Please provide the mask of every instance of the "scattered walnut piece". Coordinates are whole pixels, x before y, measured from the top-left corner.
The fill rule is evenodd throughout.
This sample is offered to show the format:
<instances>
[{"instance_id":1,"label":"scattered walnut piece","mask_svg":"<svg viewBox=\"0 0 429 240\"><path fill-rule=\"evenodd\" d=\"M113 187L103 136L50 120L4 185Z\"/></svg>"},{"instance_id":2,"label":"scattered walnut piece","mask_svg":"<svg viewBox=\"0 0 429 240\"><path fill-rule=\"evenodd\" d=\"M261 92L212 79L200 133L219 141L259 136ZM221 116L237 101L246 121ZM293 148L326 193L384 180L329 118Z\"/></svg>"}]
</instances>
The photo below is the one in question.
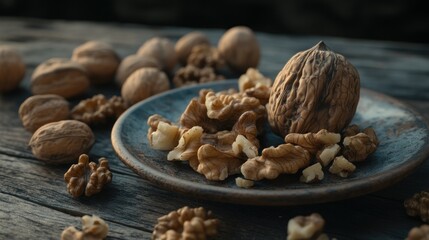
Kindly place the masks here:
<instances>
[{"instance_id":1,"label":"scattered walnut piece","mask_svg":"<svg viewBox=\"0 0 429 240\"><path fill-rule=\"evenodd\" d=\"M246 73L240 76L238 81L239 89L240 92L244 92L249 89L253 88L257 88L261 86L269 87L273 84L271 79L266 77L260 73L257 69L253 68L248 68L250 69L247 69Z\"/></svg>"},{"instance_id":2,"label":"scattered walnut piece","mask_svg":"<svg viewBox=\"0 0 429 240\"><path fill-rule=\"evenodd\" d=\"M171 72L174 68L176 64L177 60L174 43L170 39L162 37L153 37L142 44L137 53L137 55L148 57L150 57L157 60L161 66L162 69L167 72Z\"/></svg>"},{"instance_id":3,"label":"scattered walnut piece","mask_svg":"<svg viewBox=\"0 0 429 240\"><path fill-rule=\"evenodd\" d=\"M258 154L258 147L253 144L247 138L242 135L237 135L236 140L233 142L232 147L234 154L239 155L240 153L244 153L248 158L253 158L257 156Z\"/></svg>"},{"instance_id":4,"label":"scattered walnut piece","mask_svg":"<svg viewBox=\"0 0 429 240\"><path fill-rule=\"evenodd\" d=\"M404 205L406 209L407 214L414 217L416 216L420 217L423 222L429 222L429 192L427 191L421 191L421 192L414 194L411 198L407 199L404 201Z\"/></svg>"},{"instance_id":5,"label":"scattered walnut piece","mask_svg":"<svg viewBox=\"0 0 429 240\"><path fill-rule=\"evenodd\" d=\"M172 160L176 160L189 161L190 166L195 170L197 169L199 163L197 158L197 154L198 148L202 145L201 141L201 137L203 133L203 129L199 126L195 126L190 129L185 131L181 136L179 140L178 144L173 150L169 152L167 156L167 160L171 161Z\"/></svg>"},{"instance_id":6,"label":"scattered walnut piece","mask_svg":"<svg viewBox=\"0 0 429 240\"><path fill-rule=\"evenodd\" d=\"M249 188L253 187L254 183L254 181L246 179L240 177L236 177L238 178L235 178L235 182L238 187L243 188Z\"/></svg>"},{"instance_id":7,"label":"scattered walnut piece","mask_svg":"<svg viewBox=\"0 0 429 240\"><path fill-rule=\"evenodd\" d=\"M316 133L308 133L304 134L296 133L290 133L286 135L284 139L286 143L296 144L304 148L311 153L314 154L324 146L332 145L338 143L341 139L341 135L336 133L328 132L325 128Z\"/></svg>"},{"instance_id":8,"label":"scattered walnut piece","mask_svg":"<svg viewBox=\"0 0 429 240\"><path fill-rule=\"evenodd\" d=\"M406 239L407 240L429 240L429 225L425 224L424 224L419 227L415 227L410 230Z\"/></svg>"},{"instance_id":9,"label":"scattered walnut piece","mask_svg":"<svg viewBox=\"0 0 429 240\"><path fill-rule=\"evenodd\" d=\"M302 176L300 177L300 181L302 182L309 183L321 181L324 177L324 173L322 169L322 165L320 163L316 163L306 168L302 171Z\"/></svg>"},{"instance_id":10,"label":"scattered walnut piece","mask_svg":"<svg viewBox=\"0 0 429 240\"><path fill-rule=\"evenodd\" d=\"M187 65L193 65L199 68L209 67L215 69L220 69L224 67L225 66L225 62L218 50L218 49L209 45L203 45L205 44L201 45L198 45L193 47L187 59Z\"/></svg>"},{"instance_id":11,"label":"scattered walnut piece","mask_svg":"<svg viewBox=\"0 0 429 240\"><path fill-rule=\"evenodd\" d=\"M316 213L314 213L308 216L298 216L293 218L289 220L287 228L288 232L287 240L309 240L315 238L322 233L325 223L325 221L322 216Z\"/></svg>"},{"instance_id":12,"label":"scattered walnut piece","mask_svg":"<svg viewBox=\"0 0 429 240\"><path fill-rule=\"evenodd\" d=\"M80 101L71 111L73 119L84 122L89 125L94 124L102 124L106 122L111 119L116 119L127 109L127 105L122 97L114 96L107 100L103 94L98 94L91 98Z\"/></svg>"},{"instance_id":13,"label":"scattered walnut piece","mask_svg":"<svg viewBox=\"0 0 429 240\"><path fill-rule=\"evenodd\" d=\"M311 157L309 152L300 146L296 146L291 144L282 144L277 147L273 147L265 148L262 152L262 156L253 158L246 161L241 167L241 172L246 179L254 180L269 179L273 179L277 178L280 174L284 173L288 174L292 174L296 173L299 169L307 167L309 165Z\"/></svg>"},{"instance_id":14,"label":"scattered walnut piece","mask_svg":"<svg viewBox=\"0 0 429 240\"><path fill-rule=\"evenodd\" d=\"M323 166L324 167L328 166L331 162L336 156L339 152L341 148L340 147L338 144L334 144L325 147L321 150L317 152L316 157L317 159Z\"/></svg>"},{"instance_id":15,"label":"scattered walnut piece","mask_svg":"<svg viewBox=\"0 0 429 240\"><path fill-rule=\"evenodd\" d=\"M345 137L343 141L344 148L343 151L343 155L352 162L357 162L366 160L369 155L375 151L379 143L375 133L372 128L367 128L362 132L355 135Z\"/></svg>"},{"instance_id":16,"label":"scattered walnut piece","mask_svg":"<svg viewBox=\"0 0 429 240\"><path fill-rule=\"evenodd\" d=\"M195 84L209 82L226 79L221 75L217 75L212 67L208 67L208 66L201 68L197 67L193 65L188 65L179 69L178 69L174 76L173 81L175 87L180 87Z\"/></svg>"},{"instance_id":17,"label":"scattered walnut piece","mask_svg":"<svg viewBox=\"0 0 429 240\"><path fill-rule=\"evenodd\" d=\"M218 219L213 218L211 211L206 211L203 207L195 208L190 208L186 206L170 213L159 218L153 232L152 237L153 240L159 240L163 239L174 240L188 239L197 240L204 240L217 234L217 230L219 223Z\"/></svg>"},{"instance_id":18,"label":"scattered walnut piece","mask_svg":"<svg viewBox=\"0 0 429 240\"><path fill-rule=\"evenodd\" d=\"M63 231L61 235L61 240L101 240L106 238L108 234L109 228L105 221L99 217L94 215L92 216L84 215L82 218L82 231L77 230L74 226L70 226Z\"/></svg>"},{"instance_id":19,"label":"scattered walnut piece","mask_svg":"<svg viewBox=\"0 0 429 240\"><path fill-rule=\"evenodd\" d=\"M172 150L176 146L177 146L179 141L180 135L179 127L171 123L171 122L159 115L156 114L149 117L147 121L148 127L149 125L147 137L150 144L152 148L160 150Z\"/></svg>"},{"instance_id":20,"label":"scattered walnut piece","mask_svg":"<svg viewBox=\"0 0 429 240\"><path fill-rule=\"evenodd\" d=\"M271 90L271 87L261 85L257 87L253 87L245 90L244 93L245 96L257 98L260 101L261 105L265 106L268 103Z\"/></svg>"},{"instance_id":21,"label":"scattered walnut piece","mask_svg":"<svg viewBox=\"0 0 429 240\"><path fill-rule=\"evenodd\" d=\"M104 158L99 158L99 165L93 162L89 163L89 156L85 154L80 155L80 156L77 164L73 164L64 175L64 179L67 184L67 189L70 194L74 197L78 197L85 193L85 196L90 196L100 192L105 185L111 182L112 178L112 174L109 169L108 160Z\"/></svg>"},{"instance_id":22,"label":"scattered walnut piece","mask_svg":"<svg viewBox=\"0 0 429 240\"><path fill-rule=\"evenodd\" d=\"M348 175L355 171L356 167L353 163L349 162L347 159L342 156L339 156L334 159L333 163L329 169L329 172L337 175L344 178L348 177Z\"/></svg>"}]
</instances>

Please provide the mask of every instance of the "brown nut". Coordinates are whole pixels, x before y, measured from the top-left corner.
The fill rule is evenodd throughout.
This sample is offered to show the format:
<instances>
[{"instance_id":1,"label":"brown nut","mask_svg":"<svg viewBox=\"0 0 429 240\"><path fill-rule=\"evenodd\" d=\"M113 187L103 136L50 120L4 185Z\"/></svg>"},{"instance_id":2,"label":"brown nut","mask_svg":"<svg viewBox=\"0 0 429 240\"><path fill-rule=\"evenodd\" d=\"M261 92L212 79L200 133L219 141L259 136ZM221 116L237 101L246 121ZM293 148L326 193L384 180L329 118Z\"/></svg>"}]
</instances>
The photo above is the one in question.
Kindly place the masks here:
<instances>
[{"instance_id":1,"label":"brown nut","mask_svg":"<svg viewBox=\"0 0 429 240\"><path fill-rule=\"evenodd\" d=\"M284 137L289 133L301 133L316 132L322 129L326 129L331 132L339 132L348 125L354 116L359 99L360 85L359 74L353 65L346 60L344 56L329 50L323 42L319 42L316 46L303 52L299 52L290 59L279 73L276 78L271 91L269 102L267 108L269 122L273 131Z\"/></svg>"},{"instance_id":2,"label":"brown nut","mask_svg":"<svg viewBox=\"0 0 429 240\"><path fill-rule=\"evenodd\" d=\"M240 73L244 73L248 68L256 68L259 62L260 56L260 49L258 41L255 35L251 29L247 27L243 26L238 26L230 29L223 34L219 41L218 45L218 49L228 65L232 70Z\"/></svg>"},{"instance_id":3,"label":"brown nut","mask_svg":"<svg viewBox=\"0 0 429 240\"><path fill-rule=\"evenodd\" d=\"M213 68L209 67L199 68L195 66L191 65L187 65L187 66L181 68L177 70L174 76L173 81L175 87L181 87L187 85L210 82L219 80L223 80L225 78L221 75L217 75L214 70Z\"/></svg>"},{"instance_id":4,"label":"brown nut","mask_svg":"<svg viewBox=\"0 0 429 240\"><path fill-rule=\"evenodd\" d=\"M194 47L193 47L189 56L187 60L187 65L193 65L200 68L209 67L213 68L214 70L218 70L222 69L225 65L225 61L221 55L218 49L209 45L198 45Z\"/></svg>"},{"instance_id":5,"label":"brown nut","mask_svg":"<svg viewBox=\"0 0 429 240\"><path fill-rule=\"evenodd\" d=\"M354 162L358 162L366 160L368 156L374 152L378 146L379 142L374 130L371 128L366 128L362 132L355 135L350 136L346 136L343 141L344 148L343 150L343 154L349 161Z\"/></svg>"},{"instance_id":6,"label":"brown nut","mask_svg":"<svg viewBox=\"0 0 429 240\"><path fill-rule=\"evenodd\" d=\"M181 37L176 43L175 46L175 50L178 60L182 65L186 65L189 54L190 54L193 47L199 45L210 45L210 41L206 35L200 32L190 32Z\"/></svg>"},{"instance_id":7,"label":"brown nut","mask_svg":"<svg viewBox=\"0 0 429 240\"><path fill-rule=\"evenodd\" d=\"M116 78L115 78L118 85L122 86L123 84L130 75L137 70L141 68L147 67L151 67L161 69L160 65L157 60L151 57L135 55L130 55L122 60L117 70L116 74Z\"/></svg>"},{"instance_id":8,"label":"brown nut","mask_svg":"<svg viewBox=\"0 0 429 240\"><path fill-rule=\"evenodd\" d=\"M109 228L107 224L104 220L99 217L94 215L93 216L85 215L82 218L82 231L77 230L74 226L70 226L63 231L61 235L61 240L101 240L106 238L108 234Z\"/></svg>"},{"instance_id":9,"label":"brown nut","mask_svg":"<svg viewBox=\"0 0 429 240\"><path fill-rule=\"evenodd\" d=\"M90 79L91 83L98 84L102 84L110 82L113 78L118 67L120 62L120 58L114 50L109 44L103 42L97 41L89 41L74 49L72 56L72 60L81 64L85 68Z\"/></svg>"},{"instance_id":10,"label":"brown nut","mask_svg":"<svg viewBox=\"0 0 429 240\"><path fill-rule=\"evenodd\" d=\"M176 64L177 59L174 47L174 43L170 40L166 38L160 37L154 37L145 42L138 50L137 54L142 56L151 57L157 60L161 66L162 70L168 72L172 72Z\"/></svg>"},{"instance_id":11,"label":"brown nut","mask_svg":"<svg viewBox=\"0 0 429 240\"><path fill-rule=\"evenodd\" d=\"M420 219L424 222L429 222L429 191L422 191L420 192L415 194L410 198L406 199L404 202L404 206L408 215L414 217L420 217Z\"/></svg>"},{"instance_id":12,"label":"brown nut","mask_svg":"<svg viewBox=\"0 0 429 240\"><path fill-rule=\"evenodd\" d=\"M31 132L33 132L43 125L49 123L68 119L70 114L69 107L69 103L62 97L57 95L51 94L47 94L45 95L35 95L28 98L21 104L18 112L24 128Z\"/></svg>"},{"instance_id":13,"label":"brown nut","mask_svg":"<svg viewBox=\"0 0 429 240\"><path fill-rule=\"evenodd\" d=\"M162 150L172 150L178 145L180 137L180 132L179 127L173 124L168 120L157 114L150 116L147 121L147 125L149 126L147 136L150 146L155 149Z\"/></svg>"},{"instance_id":14,"label":"brown nut","mask_svg":"<svg viewBox=\"0 0 429 240\"><path fill-rule=\"evenodd\" d=\"M90 83L85 70L79 63L73 62L67 59L52 58L39 65L32 74L31 83L31 89L33 94L56 94L68 98L76 96L81 94L88 90Z\"/></svg>"},{"instance_id":15,"label":"brown nut","mask_svg":"<svg viewBox=\"0 0 429 240\"><path fill-rule=\"evenodd\" d=\"M55 164L61 164L72 163L83 153L87 153L93 145L95 138L90 128L84 123L74 120L61 120L63 121L54 122L46 124L36 130L30 140L29 144L35 157L45 162Z\"/></svg>"},{"instance_id":16,"label":"brown nut","mask_svg":"<svg viewBox=\"0 0 429 240\"><path fill-rule=\"evenodd\" d=\"M153 95L160 93L169 89L170 87L168 78L166 74L155 68L141 68L130 75L126 81L123 85L121 90L121 94L123 98L127 104L132 105Z\"/></svg>"},{"instance_id":17,"label":"brown nut","mask_svg":"<svg viewBox=\"0 0 429 240\"><path fill-rule=\"evenodd\" d=\"M322 216L317 213L314 213L308 216L298 216L293 218L289 220L287 228L288 232L287 240L305 240L316 239L317 236L322 233L325 223L325 221Z\"/></svg>"},{"instance_id":18,"label":"brown nut","mask_svg":"<svg viewBox=\"0 0 429 240\"><path fill-rule=\"evenodd\" d=\"M410 230L406 239L404 240L429 240L429 226L428 224L424 224L419 227L415 227Z\"/></svg>"},{"instance_id":19,"label":"brown nut","mask_svg":"<svg viewBox=\"0 0 429 240\"><path fill-rule=\"evenodd\" d=\"M19 52L13 48L9 46L4 45L0 45L0 93L7 92L16 89L19 85L24 77L25 73L25 65Z\"/></svg>"}]
</instances>

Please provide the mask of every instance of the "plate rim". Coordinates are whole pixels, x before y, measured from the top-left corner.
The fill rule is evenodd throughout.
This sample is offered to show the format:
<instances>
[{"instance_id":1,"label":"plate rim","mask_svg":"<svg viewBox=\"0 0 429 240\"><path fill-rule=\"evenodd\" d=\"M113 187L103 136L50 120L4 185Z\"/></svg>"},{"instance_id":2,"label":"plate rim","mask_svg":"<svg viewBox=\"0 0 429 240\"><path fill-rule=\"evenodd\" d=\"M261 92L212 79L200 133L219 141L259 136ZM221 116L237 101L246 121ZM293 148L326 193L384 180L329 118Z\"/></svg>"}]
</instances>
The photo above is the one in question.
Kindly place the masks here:
<instances>
[{"instance_id":1,"label":"plate rim","mask_svg":"<svg viewBox=\"0 0 429 240\"><path fill-rule=\"evenodd\" d=\"M425 143L416 156L401 164L398 167L387 172L378 173L361 179L357 179L350 181L344 181L340 184L327 187L322 187L311 189L312 193L323 200L308 199L308 190L303 188L278 190L249 188L251 189L237 188L229 188L222 186L209 185L191 181L172 176L152 168L148 167L131 154L126 148L121 138L121 131L123 127L123 123L127 118L131 114L142 105L155 99L181 91L195 89L210 88L210 86L224 84L228 86L237 83L236 79L229 79L220 81L178 88L161 93L150 97L134 105L128 109L118 118L113 127L111 133L111 141L114 150L119 159L141 177L155 185L171 191L180 193L199 198L223 202L236 203L248 205L281 205L286 206L328 202L351 198L367 194L381 189L390 186L406 177L429 157L429 148L424 147L429 144L429 133L426 137ZM405 108L421 121L429 132L429 121L411 106L395 98L379 92L372 90L361 88L361 92L378 97L382 98L394 105ZM334 196L329 195L335 190ZM340 191L346 189L348 191Z\"/></svg>"}]
</instances>

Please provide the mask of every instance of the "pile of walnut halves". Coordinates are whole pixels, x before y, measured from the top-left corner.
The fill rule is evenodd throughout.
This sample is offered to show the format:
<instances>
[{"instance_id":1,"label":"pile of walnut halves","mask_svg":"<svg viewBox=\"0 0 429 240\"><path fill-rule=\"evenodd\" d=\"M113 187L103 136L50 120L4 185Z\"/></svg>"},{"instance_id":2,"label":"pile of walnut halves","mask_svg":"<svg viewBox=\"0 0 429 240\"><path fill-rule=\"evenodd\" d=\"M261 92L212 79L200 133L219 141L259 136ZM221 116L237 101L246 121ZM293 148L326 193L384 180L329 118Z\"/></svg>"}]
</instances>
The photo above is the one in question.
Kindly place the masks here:
<instances>
[{"instance_id":1,"label":"pile of walnut halves","mask_svg":"<svg viewBox=\"0 0 429 240\"><path fill-rule=\"evenodd\" d=\"M232 90L217 92L205 89L201 90L198 97L190 101L186 109L181 116L179 126L158 115L153 115L148 120L149 129L147 138L152 147L161 150L170 150L166 158L171 161L188 161L190 166L196 171L210 180L223 180L231 175L240 173L248 180L276 179L280 174L294 174L303 169L301 180L305 182L313 182L323 179L324 174L322 169L332 163L328 171L345 178L356 169L353 163L365 160L376 148L379 143L373 129L368 128L361 131L356 125L352 125L346 129L342 135L322 130L316 133L299 134L295 133L288 134L285 138L285 143L278 146L263 149L260 157L258 150L260 145L257 136L262 132L262 128L267 116L265 105L269 100L271 80L264 77L256 69L249 69L246 74L241 76L239 80L239 92Z\"/></svg>"}]
</instances>

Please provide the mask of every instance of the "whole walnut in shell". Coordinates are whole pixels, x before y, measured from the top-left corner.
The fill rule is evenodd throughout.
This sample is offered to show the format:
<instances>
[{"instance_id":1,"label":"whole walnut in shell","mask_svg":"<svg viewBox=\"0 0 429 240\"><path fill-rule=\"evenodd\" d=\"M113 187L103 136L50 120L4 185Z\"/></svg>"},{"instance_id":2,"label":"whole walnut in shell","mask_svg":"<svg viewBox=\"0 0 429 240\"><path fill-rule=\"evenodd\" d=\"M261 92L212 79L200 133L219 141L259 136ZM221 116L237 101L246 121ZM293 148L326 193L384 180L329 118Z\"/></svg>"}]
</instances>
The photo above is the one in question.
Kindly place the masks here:
<instances>
[{"instance_id":1,"label":"whole walnut in shell","mask_svg":"<svg viewBox=\"0 0 429 240\"><path fill-rule=\"evenodd\" d=\"M142 56L151 57L157 60L161 66L162 70L167 72L171 72L174 68L176 64L177 60L174 43L170 40L166 38L160 37L154 37L145 42L138 50L137 54Z\"/></svg>"},{"instance_id":2,"label":"whole walnut in shell","mask_svg":"<svg viewBox=\"0 0 429 240\"><path fill-rule=\"evenodd\" d=\"M179 61L182 65L186 65L189 54L190 55L192 48L198 45L210 45L210 41L206 35L200 32L190 32L185 35L178 40L175 45L175 50L177 57Z\"/></svg>"},{"instance_id":3,"label":"whole walnut in shell","mask_svg":"<svg viewBox=\"0 0 429 240\"><path fill-rule=\"evenodd\" d=\"M81 64L86 70L88 74L90 81L95 84L101 84L110 82L113 78L119 65L120 61L119 57L112 47L108 44L103 42L97 41L89 41L74 49L72 57L72 60L77 62Z\"/></svg>"},{"instance_id":4,"label":"whole walnut in shell","mask_svg":"<svg viewBox=\"0 0 429 240\"><path fill-rule=\"evenodd\" d=\"M121 90L121 94L124 100L130 105L132 105L136 103L153 95L160 93L169 89L170 88L169 81L167 75L163 72L155 68L143 68L138 70L131 74L123 85Z\"/></svg>"},{"instance_id":5,"label":"whole walnut in shell","mask_svg":"<svg viewBox=\"0 0 429 240\"><path fill-rule=\"evenodd\" d=\"M21 56L19 52L13 48L5 45L0 45L0 93L10 91L17 88L22 80L24 76L25 72L25 66Z\"/></svg>"},{"instance_id":6,"label":"whole walnut in shell","mask_svg":"<svg viewBox=\"0 0 429 240\"><path fill-rule=\"evenodd\" d=\"M94 143L95 139L94 135L90 128L84 123L74 120L61 120L63 121L54 122L46 124L36 130L30 140L29 145L31 147L33 155L37 158L47 163L60 164L72 163L83 153L87 153Z\"/></svg>"},{"instance_id":7,"label":"whole walnut in shell","mask_svg":"<svg viewBox=\"0 0 429 240\"><path fill-rule=\"evenodd\" d=\"M279 73L276 78L272 88L267 109L269 122L274 132L278 133L284 137L289 133L301 133L316 132L321 129L325 129L331 132L339 132L350 123L355 113L359 99L360 87L360 81L358 72L353 65L346 60L344 56L329 50L323 42L319 42L316 46L303 52L299 52L290 59Z\"/></svg>"},{"instance_id":8,"label":"whole walnut in shell","mask_svg":"<svg viewBox=\"0 0 429 240\"><path fill-rule=\"evenodd\" d=\"M238 26L230 29L224 33L220 39L218 44L218 48L221 54L230 68L235 71L240 73L244 73L248 68L256 68L259 62L260 56L260 47L257 39L255 35L251 29L247 27L243 26Z\"/></svg>"},{"instance_id":9,"label":"whole walnut in shell","mask_svg":"<svg viewBox=\"0 0 429 240\"><path fill-rule=\"evenodd\" d=\"M31 90L33 94L56 94L68 98L82 94L88 90L90 83L85 69L79 64L68 59L52 58L40 64L34 71L31 78Z\"/></svg>"},{"instance_id":10,"label":"whole walnut in shell","mask_svg":"<svg viewBox=\"0 0 429 240\"><path fill-rule=\"evenodd\" d=\"M122 60L117 70L116 75L116 80L117 84L121 86L132 73L141 68L147 67L151 67L160 69L161 68L159 63L154 58L150 57L135 55L130 55Z\"/></svg>"},{"instance_id":11,"label":"whole walnut in shell","mask_svg":"<svg viewBox=\"0 0 429 240\"><path fill-rule=\"evenodd\" d=\"M19 115L23 125L25 129L31 132L35 131L40 127L48 123L68 119L70 114L69 103L62 97L58 95L52 94L48 94L44 95L35 95L28 98L22 103L19 109Z\"/></svg>"}]
</instances>

